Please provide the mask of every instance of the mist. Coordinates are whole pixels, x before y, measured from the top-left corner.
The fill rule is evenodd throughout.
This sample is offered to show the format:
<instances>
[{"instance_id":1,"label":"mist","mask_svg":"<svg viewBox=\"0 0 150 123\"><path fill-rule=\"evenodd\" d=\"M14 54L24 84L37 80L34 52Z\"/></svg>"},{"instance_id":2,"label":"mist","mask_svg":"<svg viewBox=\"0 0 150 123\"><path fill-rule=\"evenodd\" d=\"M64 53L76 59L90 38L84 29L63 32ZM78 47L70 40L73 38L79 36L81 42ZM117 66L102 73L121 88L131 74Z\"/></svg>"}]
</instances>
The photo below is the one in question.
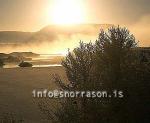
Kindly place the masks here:
<instances>
[{"instance_id":1,"label":"mist","mask_svg":"<svg viewBox=\"0 0 150 123\"><path fill-rule=\"evenodd\" d=\"M78 45L80 41L87 42L94 42L98 37L98 35L100 31L100 29L107 29L113 25L105 24L102 25L98 24L81 24L79 25L69 26L63 27L65 26L59 26L53 25L47 26L38 31L33 33L29 33L29 35L25 31L25 37L22 33L19 37L15 32L15 36L13 35L13 40L10 39L12 38L8 36L11 34L4 36L3 35L3 40L0 41L0 52L6 53L15 52L33 52L41 54L66 54L68 50L68 48L71 50L77 46L79 46ZM135 36L137 41L139 41L139 46L150 46L150 34L149 36L150 29L150 25L149 23L150 19L150 15L148 15L143 17L133 24L127 26L132 34ZM16 36L20 38L14 38Z\"/></svg>"},{"instance_id":2,"label":"mist","mask_svg":"<svg viewBox=\"0 0 150 123\"><path fill-rule=\"evenodd\" d=\"M102 29L106 29L111 26L109 25L96 25L92 24L84 25L84 24L82 25L62 27L50 26L45 27L39 31L34 33L33 34L33 35L22 41L16 41L16 43L13 41L7 41L7 43L4 42L6 41L1 41L0 44L0 52L6 53L15 52L33 52L43 54L66 54L68 50L68 48L71 50L77 46L79 46L78 45L80 41L87 42L93 42L98 38L98 34L101 28ZM14 43L11 43L12 42Z\"/></svg>"},{"instance_id":3,"label":"mist","mask_svg":"<svg viewBox=\"0 0 150 123\"><path fill-rule=\"evenodd\" d=\"M149 24L150 20L150 14L149 14L147 15L146 15L142 17L136 22L132 25L129 26L130 31L134 34L137 40L139 40L139 46L148 47L150 46L150 22Z\"/></svg>"}]
</instances>

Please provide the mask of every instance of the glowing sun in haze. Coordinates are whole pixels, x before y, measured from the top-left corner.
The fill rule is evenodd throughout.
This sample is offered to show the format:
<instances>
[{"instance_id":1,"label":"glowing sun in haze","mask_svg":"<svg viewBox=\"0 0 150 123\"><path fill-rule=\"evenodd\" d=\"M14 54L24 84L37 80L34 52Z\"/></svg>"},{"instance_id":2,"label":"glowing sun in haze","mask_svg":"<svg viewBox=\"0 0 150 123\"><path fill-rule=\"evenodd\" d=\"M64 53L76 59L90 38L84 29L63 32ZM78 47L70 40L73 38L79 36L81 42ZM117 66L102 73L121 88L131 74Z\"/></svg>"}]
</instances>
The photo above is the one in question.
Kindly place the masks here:
<instances>
[{"instance_id":1,"label":"glowing sun in haze","mask_svg":"<svg viewBox=\"0 0 150 123\"><path fill-rule=\"evenodd\" d=\"M83 3L82 5L81 0L55 0L51 9L51 18L54 24L76 24L83 23L84 19L85 19L84 10Z\"/></svg>"}]
</instances>

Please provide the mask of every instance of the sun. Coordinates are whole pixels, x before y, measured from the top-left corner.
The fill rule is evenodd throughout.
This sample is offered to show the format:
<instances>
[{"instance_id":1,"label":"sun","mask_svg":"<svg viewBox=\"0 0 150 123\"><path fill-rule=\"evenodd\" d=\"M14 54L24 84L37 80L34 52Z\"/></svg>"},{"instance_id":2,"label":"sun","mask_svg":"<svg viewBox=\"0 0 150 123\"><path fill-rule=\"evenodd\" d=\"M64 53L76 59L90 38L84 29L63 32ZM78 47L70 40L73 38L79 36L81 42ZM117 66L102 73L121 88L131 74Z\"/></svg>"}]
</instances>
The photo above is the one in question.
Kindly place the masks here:
<instances>
[{"instance_id":1,"label":"sun","mask_svg":"<svg viewBox=\"0 0 150 123\"><path fill-rule=\"evenodd\" d=\"M82 2L81 4L81 0L55 0L52 7L51 12L51 17L52 23L57 24L76 24L83 23L85 18L84 8Z\"/></svg>"}]
</instances>

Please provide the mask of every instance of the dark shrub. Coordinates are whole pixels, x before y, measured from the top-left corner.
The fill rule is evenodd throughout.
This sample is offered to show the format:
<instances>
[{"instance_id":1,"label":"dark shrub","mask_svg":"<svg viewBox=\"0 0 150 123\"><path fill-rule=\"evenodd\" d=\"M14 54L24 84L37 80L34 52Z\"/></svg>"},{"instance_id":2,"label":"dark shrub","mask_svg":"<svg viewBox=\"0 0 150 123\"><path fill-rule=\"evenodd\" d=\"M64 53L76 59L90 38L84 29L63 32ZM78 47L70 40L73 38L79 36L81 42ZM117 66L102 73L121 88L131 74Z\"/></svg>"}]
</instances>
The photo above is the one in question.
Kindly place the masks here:
<instances>
[{"instance_id":1,"label":"dark shrub","mask_svg":"<svg viewBox=\"0 0 150 123\"><path fill-rule=\"evenodd\" d=\"M3 67L5 65L2 59L0 59L0 67Z\"/></svg>"},{"instance_id":2,"label":"dark shrub","mask_svg":"<svg viewBox=\"0 0 150 123\"><path fill-rule=\"evenodd\" d=\"M33 65L31 63L25 62L24 61L20 63L19 66L22 67L32 67Z\"/></svg>"},{"instance_id":3,"label":"dark shrub","mask_svg":"<svg viewBox=\"0 0 150 123\"><path fill-rule=\"evenodd\" d=\"M50 109L51 105L47 105L45 101L43 105L40 105L40 110L49 117L46 118L54 121L52 122L61 123L139 123L143 122L145 123L149 123L149 115L148 111L149 97L148 93L149 89L149 85L150 77L149 79L150 71L150 67L146 60L140 61L133 49L137 48L137 44L134 36L130 33L128 29L119 27L110 27L107 31L101 30L98 39L94 44L90 43L89 44L81 42L80 43L79 47L75 48L72 52L69 52L65 59L61 62L66 72L69 83L63 82L59 75L55 75L54 79L60 90L69 91L96 91L107 90L111 94L114 90L118 90L123 92L123 98L87 98L67 98L59 100L60 104L57 110Z\"/></svg>"}]
</instances>

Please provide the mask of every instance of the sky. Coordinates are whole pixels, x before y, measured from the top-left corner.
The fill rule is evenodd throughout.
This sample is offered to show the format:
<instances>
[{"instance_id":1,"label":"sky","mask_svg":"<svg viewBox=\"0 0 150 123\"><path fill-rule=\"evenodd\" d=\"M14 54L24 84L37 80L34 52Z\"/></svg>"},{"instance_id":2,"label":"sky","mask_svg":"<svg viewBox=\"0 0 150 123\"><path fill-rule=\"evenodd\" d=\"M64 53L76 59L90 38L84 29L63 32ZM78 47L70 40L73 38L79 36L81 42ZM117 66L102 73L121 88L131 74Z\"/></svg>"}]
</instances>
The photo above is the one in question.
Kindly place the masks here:
<instances>
[{"instance_id":1,"label":"sky","mask_svg":"<svg viewBox=\"0 0 150 123\"><path fill-rule=\"evenodd\" d=\"M150 0L75 0L76 2L76 6L74 6L76 10L80 9L81 10L77 11L75 15L78 13L80 13L84 11L84 19L82 19L82 23L88 23L109 24L122 25L128 27L140 40L144 40L145 41L145 45L150 45L150 36L148 36L150 31L150 9L149 4L150 6ZM0 30L6 30L27 31L36 31L47 25L52 24L54 23L53 19L55 14L55 18L59 20L59 16L68 11L67 8L67 4L64 12L63 8L59 8L62 3L60 5L60 1L68 1L70 0L0 0ZM59 9L56 11L58 12L51 12L55 9ZM74 18L69 14L66 16L70 16L70 18ZM81 17L75 16L76 18L80 18ZM70 8L68 7L68 9L72 9ZM56 5L59 4L59 6Z\"/></svg>"}]
</instances>

